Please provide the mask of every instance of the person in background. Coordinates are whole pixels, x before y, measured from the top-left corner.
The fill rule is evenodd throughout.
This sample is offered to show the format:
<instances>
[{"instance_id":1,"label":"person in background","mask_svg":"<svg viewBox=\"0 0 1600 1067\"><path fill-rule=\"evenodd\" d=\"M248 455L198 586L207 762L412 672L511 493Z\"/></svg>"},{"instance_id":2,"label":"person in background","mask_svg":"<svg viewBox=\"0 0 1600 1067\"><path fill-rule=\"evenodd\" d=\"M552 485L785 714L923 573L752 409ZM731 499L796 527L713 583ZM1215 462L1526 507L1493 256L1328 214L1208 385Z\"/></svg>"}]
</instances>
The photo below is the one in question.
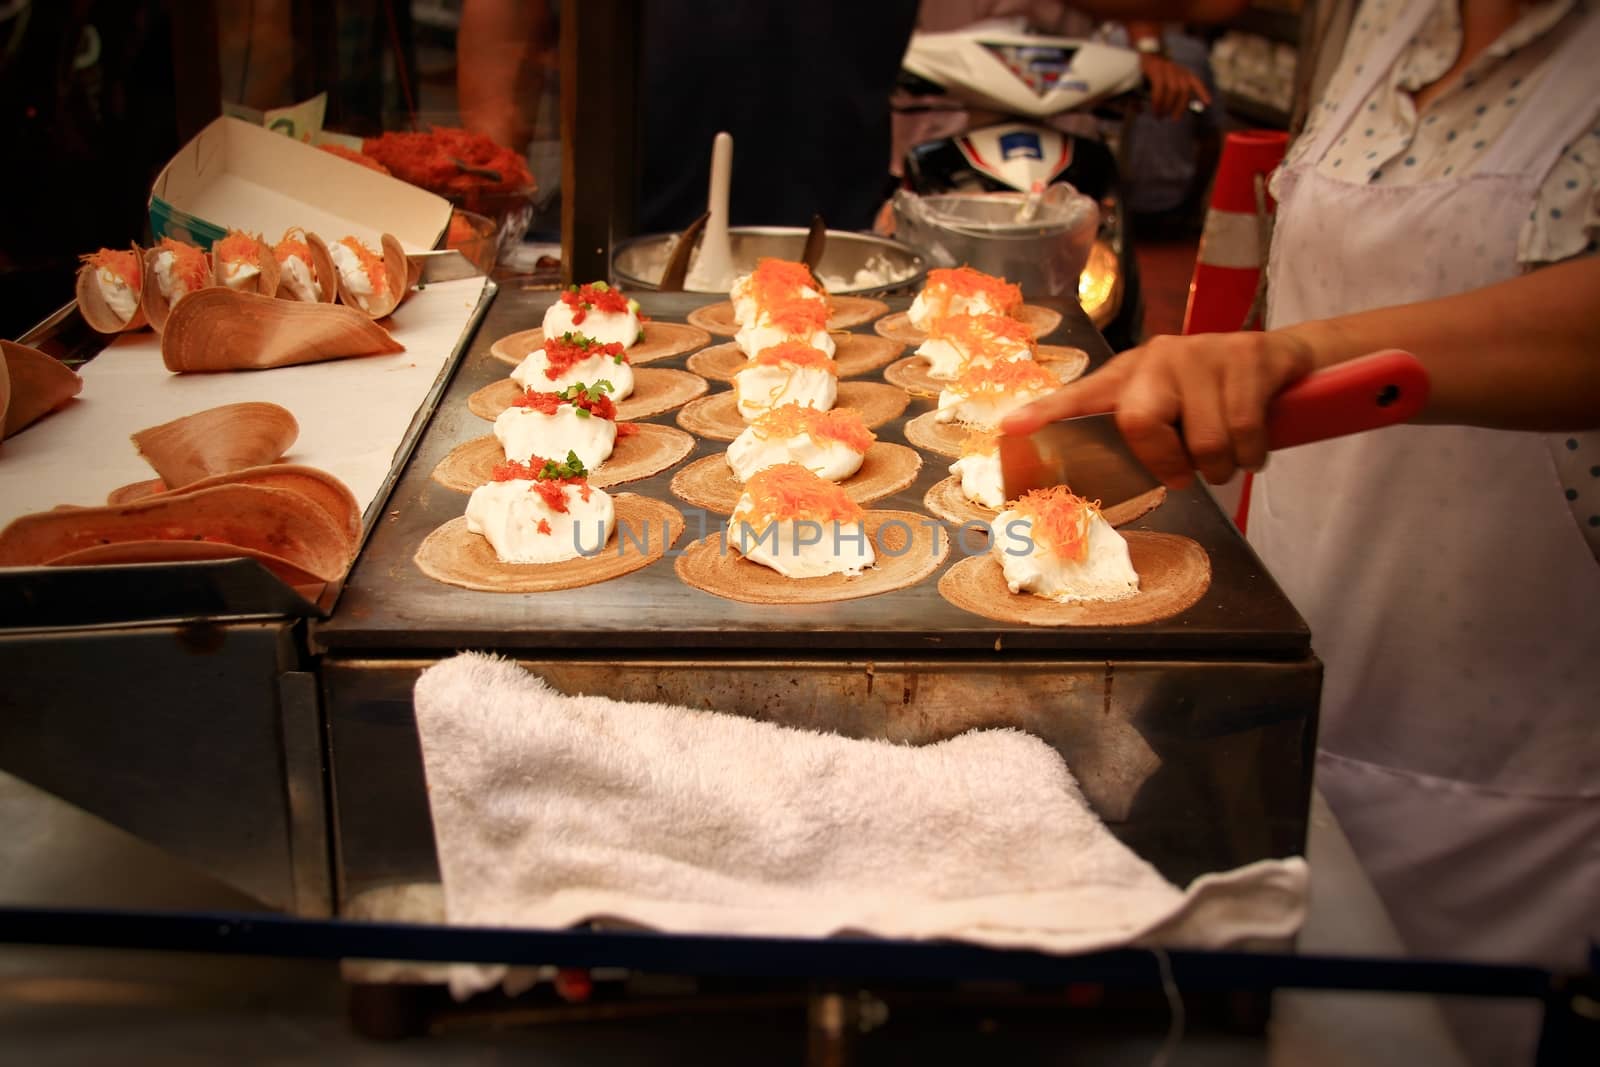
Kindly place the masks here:
<instances>
[{"instance_id":1,"label":"person in background","mask_svg":"<svg viewBox=\"0 0 1600 1067\"><path fill-rule=\"evenodd\" d=\"M1415 352L1433 378L1423 422L1284 452L1256 479L1248 536L1308 623L1325 671L1317 779L1415 955L1583 967L1587 941L1600 931L1600 432L1600 103L1592 64L1600 49L1600 8L1574 0L1367 0L1358 10L1336 73L1272 183L1279 209L1268 270L1267 332L1158 338L1006 420L1005 432L1026 432L1048 420L1110 410L1133 449L1169 486L1186 485L1195 469L1213 483L1267 463L1264 415L1272 395L1311 371L1390 346ZM1468 1048L1484 1062L1525 1062L1528 1030L1474 1031Z\"/></svg>"}]
</instances>

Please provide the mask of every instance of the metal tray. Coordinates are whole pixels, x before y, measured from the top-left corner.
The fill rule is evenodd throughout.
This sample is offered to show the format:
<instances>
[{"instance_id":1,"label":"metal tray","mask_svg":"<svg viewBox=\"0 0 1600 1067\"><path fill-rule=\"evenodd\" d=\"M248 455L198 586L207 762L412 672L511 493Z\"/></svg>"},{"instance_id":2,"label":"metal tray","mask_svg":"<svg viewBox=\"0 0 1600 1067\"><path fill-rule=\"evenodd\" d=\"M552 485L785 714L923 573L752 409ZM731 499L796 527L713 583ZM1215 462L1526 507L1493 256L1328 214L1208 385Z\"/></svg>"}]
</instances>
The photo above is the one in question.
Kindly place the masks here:
<instances>
[{"instance_id":1,"label":"metal tray","mask_svg":"<svg viewBox=\"0 0 1600 1067\"><path fill-rule=\"evenodd\" d=\"M816 606L755 606L722 600L681 583L668 557L630 575L573 591L527 595L472 592L436 582L417 570L412 556L427 533L463 513L466 497L432 482L430 472L460 442L488 433L491 425L467 411L466 396L508 373L506 365L489 355L489 346L501 336L538 325L554 294L508 291L500 296L446 394L351 574L333 618L313 625L312 642L316 650L567 649L696 649L715 650L872 649L927 653L1004 649L1104 654L1304 656L1310 645L1306 625L1208 494L1197 488L1174 494L1139 525L1187 535L1202 544L1210 555L1214 582L1202 601L1176 619L1134 627L1035 628L991 622L950 605L937 593L937 574L908 589L863 599ZM1085 348L1097 364L1111 353L1076 304L1062 307L1063 323L1046 341ZM946 474L947 460L924 453L924 466L913 486L871 506L921 512L924 492ZM712 302L702 294L668 294L636 293L646 313L660 321L682 321L691 309ZM696 512L669 492L670 471L623 488L675 504L689 520L679 547L702 535ZM933 405L915 398L904 416L876 430L881 439L904 443L903 423ZM721 442L701 441L687 461L725 449ZM686 356L651 363L651 367L683 367ZM907 298L889 298L892 310L907 307ZM675 424L672 412L646 421ZM962 558L954 536L949 564ZM709 516L705 530L715 532L720 517Z\"/></svg>"}]
</instances>

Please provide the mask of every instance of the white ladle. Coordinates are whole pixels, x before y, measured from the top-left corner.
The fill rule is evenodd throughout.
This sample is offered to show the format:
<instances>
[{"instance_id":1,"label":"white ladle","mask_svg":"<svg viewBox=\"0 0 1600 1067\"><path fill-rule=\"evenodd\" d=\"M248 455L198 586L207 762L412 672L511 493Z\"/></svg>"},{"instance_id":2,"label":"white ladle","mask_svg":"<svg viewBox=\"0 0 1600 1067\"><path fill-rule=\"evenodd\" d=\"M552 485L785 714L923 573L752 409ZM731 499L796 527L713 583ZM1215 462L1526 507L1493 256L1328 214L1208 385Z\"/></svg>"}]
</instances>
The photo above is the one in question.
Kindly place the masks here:
<instances>
[{"instance_id":1,"label":"white ladle","mask_svg":"<svg viewBox=\"0 0 1600 1067\"><path fill-rule=\"evenodd\" d=\"M721 289L731 283L734 274L729 229L729 201L733 147L733 138L726 131L717 133L713 143L707 204L708 218L693 274L698 277L712 281Z\"/></svg>"}]
</instances>

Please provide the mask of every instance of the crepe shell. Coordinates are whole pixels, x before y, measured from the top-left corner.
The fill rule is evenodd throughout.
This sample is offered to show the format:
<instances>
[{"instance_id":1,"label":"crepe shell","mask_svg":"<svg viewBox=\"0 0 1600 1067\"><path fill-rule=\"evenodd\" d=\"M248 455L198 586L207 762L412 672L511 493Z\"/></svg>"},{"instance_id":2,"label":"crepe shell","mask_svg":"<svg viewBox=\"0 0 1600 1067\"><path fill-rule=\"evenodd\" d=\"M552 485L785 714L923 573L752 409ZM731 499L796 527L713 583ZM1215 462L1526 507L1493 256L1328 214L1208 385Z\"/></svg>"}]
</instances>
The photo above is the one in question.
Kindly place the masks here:
<instances>
[{"instance_id":1,"label":"crepe shell","mask_svg":"<svg viewBox=\"0 0 1600 1067\"><path fill-rule=\"evenodd\" d=\"M345 305L373 319L379 319L391 314L409 292L411 267L403 249L396 238L386 232L381 238L381 249L385 272L388 282L386 292L373 294L369 299L367 308L363 309L356 295L347 286L342 273L337 272L340 302Z\"/></svg>"},{"instance_id":2,"label":"crepe shell","mask_svg":"<svg viewBox=\"0 0 1600 1067\"><path fill-rule=\"evenodd\" d=\"M252 293L269 297L275 296L279 287L281 270L270 247L258 236L238 231L230 231L227 237L215 245L213 251L214 273L218 284L238 292ZM219 252L224 242L234 237L243 237L254 243L259 273L238 286L229 285L226 280L226 264Z\"/></svg>"},{"instance_id":3,"label":"crepe shell","mask_svg":"<svg viewBox=\"0 0 1600 1067\"><path fill-rule=\"evenodd\" d=\"M298 423L290 412L274 403L244 402L211 408L133 433L132 443L170 489L179 489L207 477L270 464L283 455L298 437Z\"/></svg>"},{"instance_id":4,"label":"crepe shell","mask_svg":"<svg viewBox=\"0 0 1600 1067\"><path fill-rule=\"evenodd\" d=\"M143 251L135 244L130 247L139 265L140 304L136 306L131 316L124 320L110 307L96 281L97 265L89 262L90 257L85 256L76 278L76 302L81 316L90 327L99 333L110 334L143 328L149 323L142 304L144 265Z\"/></svg>"},{"instance_id":5,"label":"crepe shell","mask_svg":"<svg viewBox=\"0 0 1600 1067\"><path fill-rule=\"evenodd\" d=\"M178 490L170 490L160 478L121 487L108 496L107 505L121 505L178 492L191 492L226 484L252 485L294 491L309 499L329 515L343 532L353 552L361 537L361 511L353 493L341 480L321 469L299 465L278 463L240 469L199 479Z\"/></svg>"},{"instance_id":6,"label":"crepe shell","mask_svg":"<svg viewBox=\"0 0 1600 1067\"><path fill-rule=\"evenodd\" d=\"M10 437L68 401L82 390L82 378L59 361L40 351L14 342L0 340L0 349L4 355L0 392L0 437Z\"/></svg>"},{"instance_id":7,"label":"crepe shell","mask_svg":"<svg viewBox=\"0 0 1600 1067\"><path fill-rule=\"evenodd\" d=\"M57 509L18 517L0 532L0 566L27 566L83 560L81 553L117 543L177 541L237 546L247 554L264 554L279 558L321 581L340 579L354 558L354 550L343 530L319 505L298 492L253 485L222 485L195 491L159 497L120 507Z\"/></svg>"},{"instance_id":8,"label":"crepe shell","mask_svg":"<svg viewBox=\"0 0 1600 1067\"><path fill-rule=\"evenodd\" d=\"M318 290L318 303L332 303L338 298L337 273L327 246L316 234L304 231L297 227L290 227L274 248L274 259L277 260L276 250L284 243L290 241L301 241L306 244L309 253L311 273ZM281 262L278 262L279 280L276 296L280 299L295 301L299 299L286 283L286 273Z\"/></svg>"},{"instance_id":9,"label":"crepe shell","mask_svg":"<svg viewBox=\"0 0 1600 1067\"><path fill-rule=\"evenodd\" d=\"M173 309L173 305L161 292L156 276L156 261L163 250L159 246L144 250L144 271L141 296L141 307L150 325L158 332L164 330L167 320ZM216 285L214 269L207 254L207 270L205 278L205 287ZM205 288L185 294L191 297Z\"/></svg>"},{"instance_id":10,"label":"crepe shell","mask_svg":"<svg viewBox=\"0 0 1600 1067\"><path fill-rule=\"evenodd\" d=\"M280 300L215 287L185 298L172 314L162 337L161 347L164 365L173 372L214 372L236 370L257 370L352 357L404 352L405 348L367 314L343 305Z\"/></svg>"}]
</instances>

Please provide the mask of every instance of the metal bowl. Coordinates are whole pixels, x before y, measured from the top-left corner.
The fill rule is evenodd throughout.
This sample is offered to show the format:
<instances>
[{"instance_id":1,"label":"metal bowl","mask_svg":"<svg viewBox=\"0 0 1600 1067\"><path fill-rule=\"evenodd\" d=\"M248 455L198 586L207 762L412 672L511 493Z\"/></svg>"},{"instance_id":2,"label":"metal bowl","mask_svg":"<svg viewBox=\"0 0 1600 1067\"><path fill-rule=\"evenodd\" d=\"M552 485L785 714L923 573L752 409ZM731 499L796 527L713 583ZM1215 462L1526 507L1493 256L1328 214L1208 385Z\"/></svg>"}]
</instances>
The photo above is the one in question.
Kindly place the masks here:
<instances>
[{"instance_id":1,"label":"metal bowl","mask_svg":"<svg viewBox=\"0 0 1600 1067\"><path fill-rule=\"evenodd\" d=\"M927 269L922 254L906 244L869 234L829 230L817 273L830 292L869 295L908 293L919 288ZM676 233L635 237L618 244L612 255L612 274L623 289L655 289L678 237ZM741 227L730 229L733 263L737 274L750 273L759 257L800 258L807 230L793 227ZM692 289L688 291L726 293L726 286L716 289ZM858 276L866 269L878 273L876 278Z\"/></svg>"}]
</instances>

